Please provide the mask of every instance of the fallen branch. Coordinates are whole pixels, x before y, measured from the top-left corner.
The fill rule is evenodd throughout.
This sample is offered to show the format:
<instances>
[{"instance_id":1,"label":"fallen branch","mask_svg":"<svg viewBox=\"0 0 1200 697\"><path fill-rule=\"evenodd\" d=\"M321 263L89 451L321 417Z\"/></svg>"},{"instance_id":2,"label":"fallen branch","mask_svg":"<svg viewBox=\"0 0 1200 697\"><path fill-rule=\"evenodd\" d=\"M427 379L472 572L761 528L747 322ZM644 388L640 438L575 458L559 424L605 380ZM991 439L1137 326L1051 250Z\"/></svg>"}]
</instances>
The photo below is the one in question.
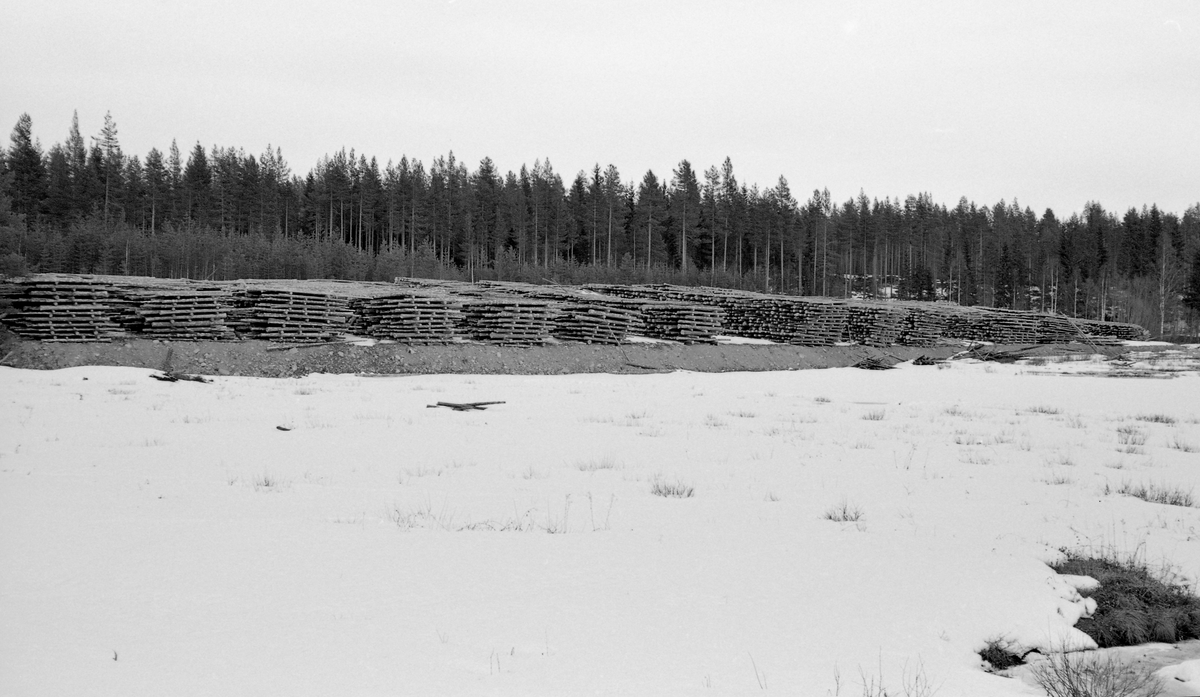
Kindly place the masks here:
<instances>
[{"instance_id":1,"label":"fallen branch","mask_svg":"<svg viewBox=\"0 0 1200 697\"><path fill-rule=\"evenodd\" d=\"M320 342L267 347L265 350L269 352L289 350L290 349L303 349L335 345L348 344L353 342L346 340L338 340L334 341Z\"/></svg>"},{"instance_id":2,"label":"fallen branch","mask_svg":"<svg viewBox=\"0 0 1200 697\"><path fill-rule=\"evenodd\" d=\"M869 356L850 366L856 368L874 370L882 370L893 369L895 366L889 363L884 359L880 357L875 357Z\"/></svg>"},{"instance_id":3,"label":"fallen branch","mask_svg":"<svg viewBox=\"0 0 1200 697\"><path fill-rule=\"evenodd\" d=\"M440 401L435 404L427 405L427 408L447 407L457 411L485 410L487 406L500 404L504 404L504 401L477 402L473 403L460 403L440 402Z\"/></svg>"},{"instance_id":4,"label":"fallen branch","mask_svg":"<svg viewBox=\"0 0 1200 697\"><path fill-rule=\"evenodd\" d=\"M161 374L152 374L151 377L158 380L167 382L188 381L203 383L210 383L210 380L202 376L183 373L171 372L165 372Z\"/></svg>"}]
</instances>

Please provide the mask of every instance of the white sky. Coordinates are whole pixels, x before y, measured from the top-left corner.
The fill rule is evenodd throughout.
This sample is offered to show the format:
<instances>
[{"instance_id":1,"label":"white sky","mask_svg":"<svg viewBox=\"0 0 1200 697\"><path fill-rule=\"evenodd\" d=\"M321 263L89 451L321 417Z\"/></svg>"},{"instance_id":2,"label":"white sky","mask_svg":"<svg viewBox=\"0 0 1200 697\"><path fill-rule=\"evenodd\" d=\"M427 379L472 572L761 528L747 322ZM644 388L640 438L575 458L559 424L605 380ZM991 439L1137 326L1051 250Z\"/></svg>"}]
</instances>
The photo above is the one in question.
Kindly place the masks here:
<instances>
[{"instance_id":1,"label":"white sky","mask_svg":"<svg viewBox=\"0 0 1200 697\"><path fill-rule=\"evenodd\" d=\"M782 173L800 201L816 187L829 187L836 201L864 192L878 198L928 191L948 206L964 195L982 205L1017 197L1022 205L1069 214L1091 199L1117 210L1152 202L1177 213L1200 200L1200 2L703 2L345 2L222 0L189 2L8 2L0 26L0 128L10 130L22 112L28 112L44 148L64 140L75 109L85 136L98 134L106 111L112 111L125 152L142 155L177 138L184 152L197 142L261 151L269 143L280 146L295 173L305 173L321 155L349 147L385 162L405 154L426 161L451 150L472 169L486 154L504 171L547 157L566 179L596 163L617 165L626 180L639 179L648 167L664 178L685 157L701 170L730 156L740 180L770 187Z\"/></svg>"}]
</instances>

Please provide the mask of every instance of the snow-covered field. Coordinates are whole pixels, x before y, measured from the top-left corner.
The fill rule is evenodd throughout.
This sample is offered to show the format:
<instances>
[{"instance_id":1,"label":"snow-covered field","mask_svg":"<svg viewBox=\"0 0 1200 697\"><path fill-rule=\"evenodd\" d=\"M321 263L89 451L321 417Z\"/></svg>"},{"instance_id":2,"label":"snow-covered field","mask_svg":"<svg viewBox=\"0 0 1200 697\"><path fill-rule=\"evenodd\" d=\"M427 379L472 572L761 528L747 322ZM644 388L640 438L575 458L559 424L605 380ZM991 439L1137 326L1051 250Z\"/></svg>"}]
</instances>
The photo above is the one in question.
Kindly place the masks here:
<instances>
[{"instance_id":1,"label":"snow-covered field","mask_svg":"<svg viewBox=\"0 0 1200 697\"><path fill-rule=\"evenodd\" d=\"M979 697L1038 693L1022 681L985 674L976 653L989 638L1006 637L1031 647L1089 640L1071 627L1085 607L1073 586L1044 565L1060 547L1107 546L1166 562L1191 580L1200 576L1200 511L1104 492L1130 482L1192 489L1200 479L1200 378L1193 369L1172 379L1102 377L1109 364L1094 361L1034 366L957 362L941 367L722 374L366 377L317 375L301 379L216 378L212 384L157 382L145 370L91 367L46 372L0 368L0 695L701 695L718 694L861 695L864 681L900 693ZM436 401L505 401L475 413L426 407ZM690 499L655 496L655 485L694 489Z\"/></svg>"}]
</instances>

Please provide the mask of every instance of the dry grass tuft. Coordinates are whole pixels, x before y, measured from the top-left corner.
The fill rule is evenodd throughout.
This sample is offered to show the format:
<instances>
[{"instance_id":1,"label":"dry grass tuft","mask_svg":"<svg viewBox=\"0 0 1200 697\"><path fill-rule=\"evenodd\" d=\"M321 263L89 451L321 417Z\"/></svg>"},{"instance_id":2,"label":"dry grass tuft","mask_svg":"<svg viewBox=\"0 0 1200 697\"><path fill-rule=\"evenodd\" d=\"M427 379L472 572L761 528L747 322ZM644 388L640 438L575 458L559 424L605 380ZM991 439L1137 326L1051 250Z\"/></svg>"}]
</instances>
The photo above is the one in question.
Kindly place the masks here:
<instances>
[{"instance_id":1,"label":"dry grass tuft","mask_svg":"<svg viewBox=\"0 0 1200 697\"><path fill-rule=\"evenodd\" d=\"M695 488L679 480L668 482L661 478L656 478L652 485L651 493L658 496L669 498L690 498L694 496Z\"/></svg>"},{"instance_id":2,"label":"dry grass tuft","mask_svg":"<svg viewBox=\"0 0 1200 697\"><path fill-rule=\"evenodd\" d=\"M825 519L840 523L845 522L858 522L864 517L865 511L859 505L850 503L847 499L843 498L839 503L826 510L824 514Z\"/></svg>"},{"instance_id":3,"label":"dry grass tuft","mask_svg":"<svg viewBox=\"0 0 1200 697\"><path fill-rule=\"evenodd\" d=\"M1195 507L1195 499L1191 490L1165 484L1145 483L1134 483L1126 481L1115 489L1106 484L1104 491L1106 495L1114 493L1124 495L1132 496L1148 502L1185 507Z\"/></svg>"}]
</instances>

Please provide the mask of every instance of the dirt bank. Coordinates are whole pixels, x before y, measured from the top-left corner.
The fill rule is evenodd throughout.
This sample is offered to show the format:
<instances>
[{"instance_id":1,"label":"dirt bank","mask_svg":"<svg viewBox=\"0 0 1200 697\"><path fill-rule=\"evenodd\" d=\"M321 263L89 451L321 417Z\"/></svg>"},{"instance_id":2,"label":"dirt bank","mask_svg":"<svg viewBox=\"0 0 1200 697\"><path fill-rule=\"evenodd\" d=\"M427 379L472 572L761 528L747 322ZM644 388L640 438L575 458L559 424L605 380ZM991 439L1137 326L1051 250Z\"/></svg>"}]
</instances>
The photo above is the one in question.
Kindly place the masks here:
<instances>
[{"instance_id":1,"label":"dirt bank","mask_svg":"<svg viewBox=\"0 0 1200 697\"><path fill-rule=\"evenodd\" d=\"M160 369L169 349L173 349L171 369L195 374L285 377L319 373L431 374L446 373L497 374L632 373L678 370L709 372L790 370L849 366L868 356L888 356L898 360L910 360L921 355L946 357L962 349L957 347L872 349L864 347L804 347L784 345L720 344L716 345L630 344L619 346L564 344L525 348L470 344L442 346L409 346L394 344L363 346L344 344L279 349L277 345L259 341L225 342L170 342L136 339L106 343L46 343L26 341L0 329L0 356L4 365L33 369L55 369L84 365L108 365Z\"/></svg>"}]
</instances>

